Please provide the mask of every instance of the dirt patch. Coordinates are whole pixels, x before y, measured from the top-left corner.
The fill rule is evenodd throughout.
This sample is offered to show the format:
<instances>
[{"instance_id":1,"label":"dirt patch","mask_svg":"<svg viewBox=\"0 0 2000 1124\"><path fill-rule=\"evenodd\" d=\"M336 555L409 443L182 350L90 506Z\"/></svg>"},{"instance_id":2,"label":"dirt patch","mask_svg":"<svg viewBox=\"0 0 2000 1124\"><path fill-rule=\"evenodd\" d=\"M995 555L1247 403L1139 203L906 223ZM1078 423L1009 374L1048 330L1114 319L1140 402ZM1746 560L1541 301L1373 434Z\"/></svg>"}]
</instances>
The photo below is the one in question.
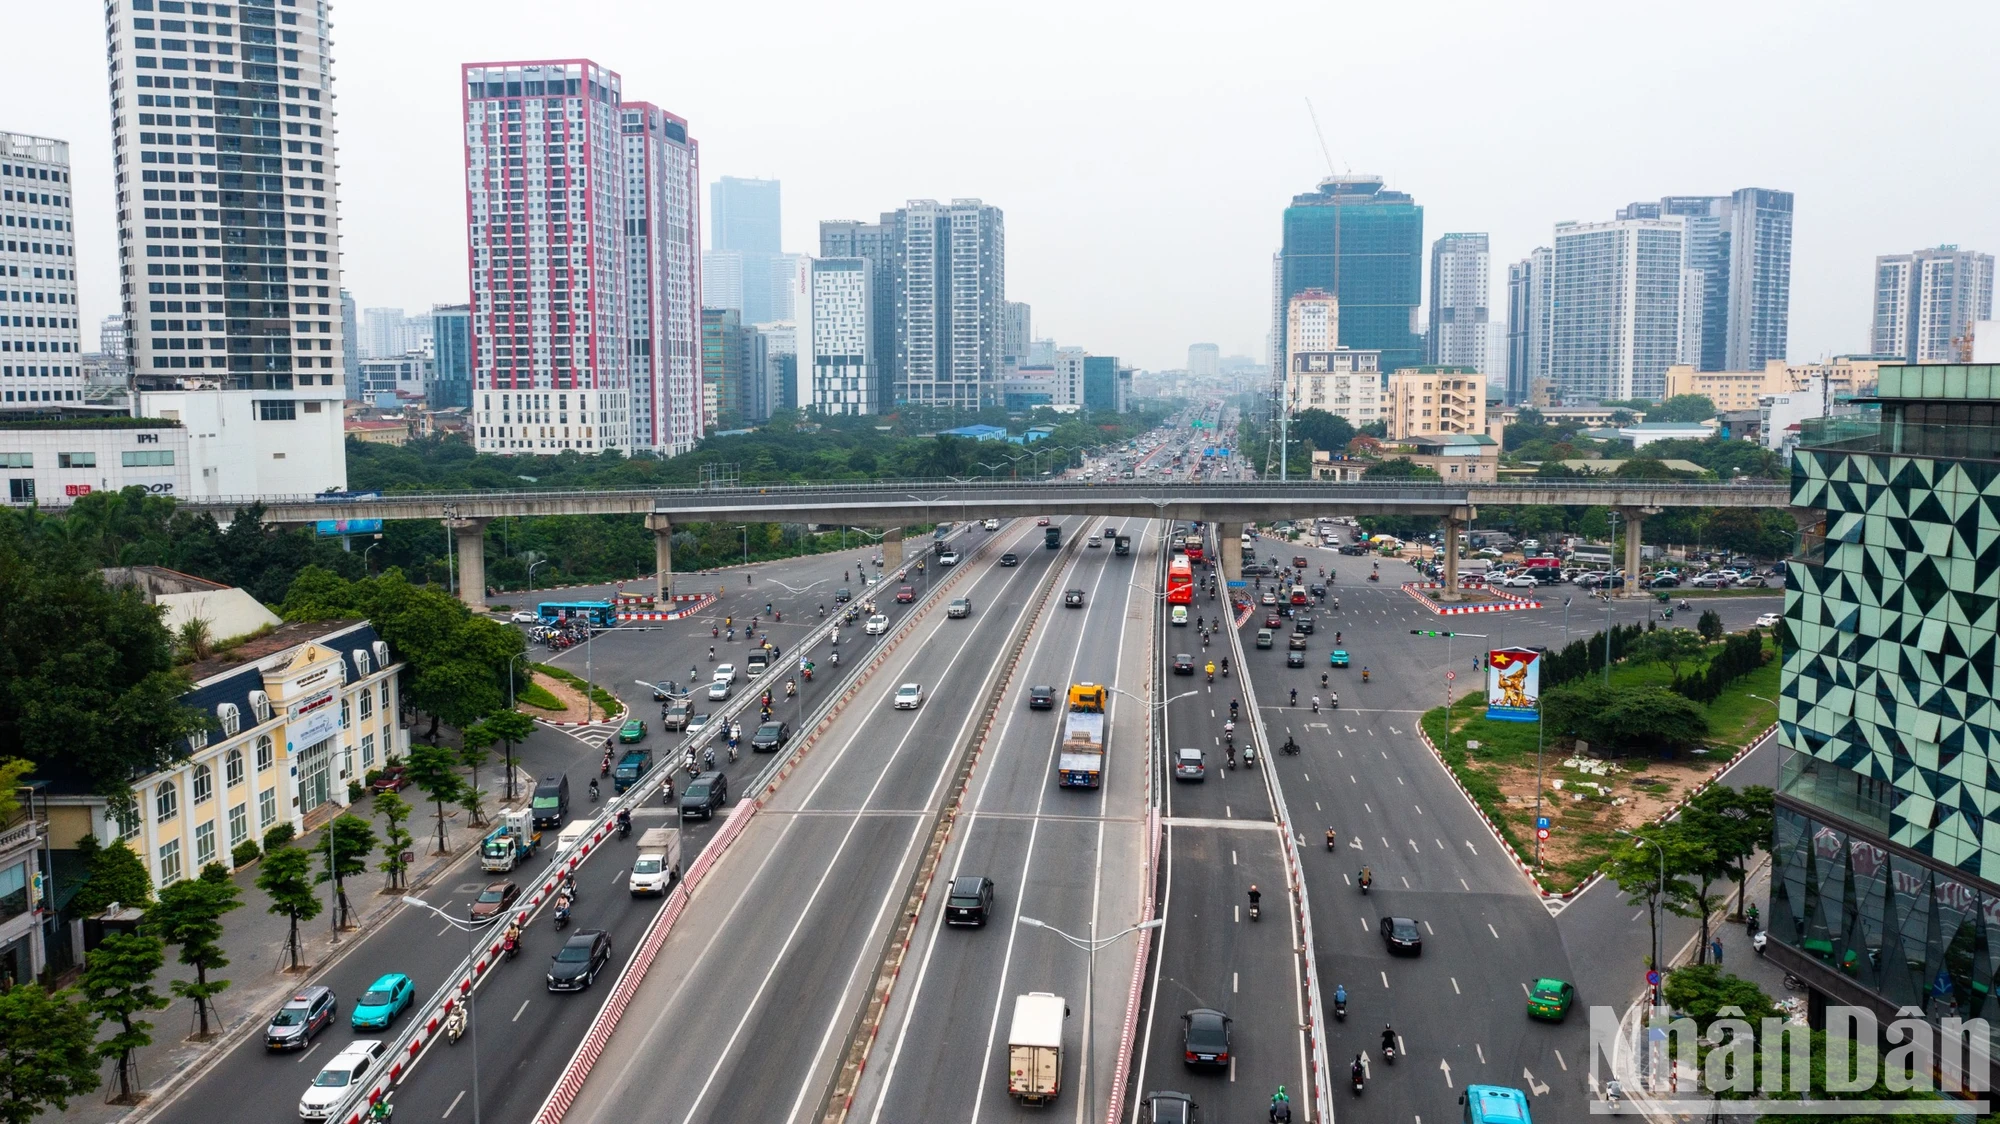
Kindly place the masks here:
<instances>
[{"instance_id":1,"label":"dirt patch","mask_svg":"<svg viewBox=\"0 0 2000 1124\"><path fill-rule=\"evenodd\" d=\"M1685 756L1665 761L1641 758L1604 760L1567 756L1551 749L1543 774L1542 814L1551 818L1551 836L1543 845L1543 861L1548 870L1587 874L1603 857L1606 837L1620 829L1633 830L1663 815L1706 782L1718 762L1710 756ZM1467 766L1496 785L1504 801L1502 813L1516 839L1530 841L1535 837L1536 771L1533 765L1480 764L1475 750ZM1559 874L1548 879L1552 888L1563 882Z\"/></svg>"},{"instance_id":2,"label":"dirt patch","mask_svg":"<svg viewBox=\"0 0 2000 1124\"><path fill-rule=\"evenodd\" d=\"M541 718L565 721L586 721L586 701L584 692L564 681L548 675L532 674L532 682L555 697L561 705L561 710L546 710L529 707L522 707L523 712ZM601 720L607 717L600 705L589 712L594 719Z\"/></svg>"}]
</instances>

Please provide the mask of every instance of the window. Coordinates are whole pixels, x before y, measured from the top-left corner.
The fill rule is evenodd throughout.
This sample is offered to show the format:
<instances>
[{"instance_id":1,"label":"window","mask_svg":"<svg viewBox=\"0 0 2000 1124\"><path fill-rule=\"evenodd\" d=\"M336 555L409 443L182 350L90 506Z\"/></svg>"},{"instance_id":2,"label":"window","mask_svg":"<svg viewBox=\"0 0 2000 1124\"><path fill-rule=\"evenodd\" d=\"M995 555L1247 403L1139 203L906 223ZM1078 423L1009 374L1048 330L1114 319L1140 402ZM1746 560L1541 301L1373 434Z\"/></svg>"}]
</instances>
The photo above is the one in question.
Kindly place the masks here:
<instances>
[{"instance_id":1,"label":"window","mask_svg":"<svg viewBox=\"0 0 2000 1124\"><path fill-rule=\"evenodd\" d=\"M340 715L340 728L347 729L350 725L350 713L351 711L350 700L344 698L341 700Z\"/></svg>"},{"instance_id":2,"label":"window","mask_svg":"<svg viewBox=\"0 0 2000 1124\"><path fill-rule=\"evenodd\" d=\"M177 814L178 808L177 790L172 781L161 783L156 790L156 822L164 822L171 819Z\"/></svg>"},{"instance_id":3,"label":"window","mask_svg":"<svg viewBox=\"0 0 2000 1124\"><path fill-rule=\"evenodd\" d=\"M352 657L354 661L357 675L365 677L372 673L370 654L366 649L357 649L352 652Z\"/></svg>"},{"instance_id":4,"label":"window","mask_svg":"<svg viewBox=\"0 0 2000 1124\"><path fill-rule=\"evenodd\" d=\"M124 451L120 453L122 467L159 467L175 465L175 455L173 450L139 450L137 451Z\"/></svg>"},{"instance_id":5,"label":"window","mask_svg":"<svg viewBox=\"0 0 2000 1124\"><path fill-rule=\"evenodd\" d=\"M26 860L0 869L0 920L6 920L26 912L28 905L27 893L28 887L28 865Z\"/></svg>"},{"instance_id":6,"label":"window","mask_svg":"<svg viewBox=\"0 0 2000 1124\"><path fill-rule=\"evenodd\" d=\"M198 750L205 747L209 741L209 731L205 727L190 735L189 742L191 750Z\"/></svg>"},{"instance_id":7,"label":"window","mask_svg":"<svg viewBox=\"0 0 2000 1124\"><path fill-rule=\"evenodd\" d=\"M173 840L160 847L158 853L160 882L162 886L178 881L181 876L180 840Z\"/></svg>"},{"instance_id":8,"label":"window","mask_svg":"<svg viewBox=\"0 0 2000 1124\"><path fill-rule=\"evenodd\" d=\"M196 856L196 868L204 867L216 859L215 821L211 820L198 825L195 832Z\"/></svg>"},{"instance_id":9,"label":"window","mask_svg":"<svg viewBox=\"0 0 2000 1124\"><path fill-rule=\"evenodd\" d=\"M244 781L244 768L243 757L240 750L231 749L227 754L225 760L225 785L230 788L239 785Z\"/></svg>"},{"instance_id":10,"label":"window","mask_svg":"<svg viewBox=\"0 0 2000 1124\"><path fill-rule=\"evenodd\" d=\"M259 736L256 748L256 768L260 773L272 769L274 762L274 744L269 734Z\"/></svg>"},{"instance_id":11,"label":"window","mask_svg":"<svg viewBox=\"0 0 2000 1124\"><path fill-rule=\"evenodd\" d=\"M252 709L259 724L271 720L272 712L268 695L261 690L251 692L249 696Z\"/></svg>"},{"instance_id":12,"label":"window","mask_svg":"<svg viewBox=\"0 0 2000 1124\"><path fill-rule=\"evenodd\" d=\"M388 680L384 680L378 685L379 708L385 717L390 713L391 707L389 694L390 688Z\"/></svg>"},{"instance_id":13,"label":"window","mask_svg":"<svg viewBox=\"0 0 2000 1124\"><path fill-rule=\"evenodd\" d=\"M358 695L359 705L359 718L365 721L373 716L373 693L365 689Z\"/></svg>"},{"instance_id":14,"label":"window","mask_svg":"<svg viewBox=\"0 0 2000 1124\"><path fill-rule=\"evenodd\" d=\"M260 830L267 828L277 820L277 791L275 787L262 789L259 795L259 826Z\"/></svg>"},{"instance_id":15,"label":"window","mask_svg":"<svg viewBox=\"0 0 2000 1124\"><path fill-rule=\"evenodd\" d=\"M0 452L0 468L33 468L33 459L31 453L21 452L16 453Z\"/></svg>"},{"instance_id":16,"label":"window","mask_svg":"<svg viewBox=\"0 0 2000 1124\"><path fill-rule=\"evenodd\" d=\"M361 743L361 762L364 770L372 766L374 760L375 746L375 735L371 733L363 735Z\"/></svg>"},{"instance_id":17,"label":"window","mask_svg":"<svg viewBox=\"0 0 2000 1124\"><path fill-rule=\"evenodd\" d=\"M222 703L217 705L217 714L221 729L225 737L233 736L240 731L240 710L234 703Z\"/></svg>"},{"instance_id":18,"label":"window","mask_svg":"<svg viewBox=\"0 0 2000 1124\"><path fill-rule=\"evenodd\" d=\"M9 489L9 497L12 502L20 503L30 501L36 498L35 481L31 478L13 478L8 481Z\"/></svg>"},{"instance_id":19,"label":"window","mask_svg":"<svg viewBox=\"0 0 2000 1124\"><path fill-rule=\"evenodd\" d=\"M80 452L76 453L58 453L59 468L72 469L93 468L97 467L97 456L95 452Z\"/></svg>"},{"instance_id":20,"label":"window","mask_svg":"<svg viewBox=\"0 0 2000 1124\"><path fill-rule=\"evenodd\" d=\"M238 804L230 808L228 815L230 844L233 848L245 841L249 834L247 804Z\"/></svg>"},{"instance_id":21,"label":"window","mask_svg":"<svg viewBox=\"0 0 2000 1124\"><path fill-rule=\"evenodd\" d=\"M208 765L197 765L192 773L191 792L191 801L196 805L207 802L212 796L212 771Z\"/></svg>"},{"instance_id":22,"label":"window","mask_svg":"<svg viewBox=\"0 0 2000 1124\"><path fill-rule=\"evenodd\" d=\"M267 421L276 420L296 420L296 403L291 400L258 400L259 419Z\"/></svg>"}]
</instances>

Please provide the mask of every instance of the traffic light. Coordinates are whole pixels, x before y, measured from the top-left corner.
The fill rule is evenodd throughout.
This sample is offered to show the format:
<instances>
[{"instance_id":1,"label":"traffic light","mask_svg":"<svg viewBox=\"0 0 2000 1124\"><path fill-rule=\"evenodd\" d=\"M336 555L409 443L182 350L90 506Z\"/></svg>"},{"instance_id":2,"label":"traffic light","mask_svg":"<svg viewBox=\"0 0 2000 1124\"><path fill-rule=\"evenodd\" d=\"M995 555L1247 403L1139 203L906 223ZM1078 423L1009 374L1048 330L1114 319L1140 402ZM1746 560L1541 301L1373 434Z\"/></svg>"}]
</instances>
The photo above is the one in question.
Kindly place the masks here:
<instances>
[{"instance_id":1,"label":"traffic light","mask_svg":"<svg viewBox=\"0 0 2000 1124\"><path fill-rule=\"evenodd\" d=\"M1409 634L1419 636L1450 638L1456 635L1454 632L1444 631L1420 630L1412 629Z\"/></svg>"}]
</instances>

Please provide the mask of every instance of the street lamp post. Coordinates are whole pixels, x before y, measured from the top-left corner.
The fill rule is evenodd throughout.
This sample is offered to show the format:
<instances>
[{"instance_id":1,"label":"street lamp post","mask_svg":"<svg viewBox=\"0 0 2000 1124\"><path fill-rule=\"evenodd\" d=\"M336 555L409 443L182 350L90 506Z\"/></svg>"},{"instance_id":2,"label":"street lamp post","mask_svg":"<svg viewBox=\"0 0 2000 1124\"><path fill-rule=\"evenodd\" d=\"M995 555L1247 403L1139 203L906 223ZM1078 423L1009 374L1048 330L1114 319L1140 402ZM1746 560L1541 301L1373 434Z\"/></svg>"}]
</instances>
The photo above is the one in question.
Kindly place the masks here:
<instances>
[{"instance_id":1,"label":"street lamp post","mask_svg":"<svg viewBox=\"0 0 2000 1124\"><path fill-rule=\"evenodd\" d=\"M473 1016L473 998L477 986L467 989L464 998L472 1043L473 1071L472 1094L472 1124L480 1124L481 1116L478 1034L478 1022ZM405 895L402 900L406 905L431 911L452 926L465 932L467 936L467 960L471 961L475 952L474 934L480 926L496 923L503 914L496 914L491 920L477 924L463 923L420 898Z\"/></svg>"},{"instance_id":2,"label":"street lamp post","mask_svg":"<svg viewBox=\"0 0 2000 1124\"><path fill-rule=\"evenodd\" d=\"M1087 953L1084 1031L1085 1035L1084 1060L1080 1076L1081 1096L1087 1105L1090 1097L1089 1082L1092 1075L1094 1036L1094 962L1095 952L1134 932L1162 928L1164 919L1146 921L1102 938L1095 936L1096 920L1089 921L1089 936L1077 937L1035 918L1019 916L1017 924L1050 932L1072 946Z\"/></svg>"},{"instance_id":3,"label":"street lamp post","mask_svg":"<svg viewBox=\"0 0 2000 1124\"><path fill-rule=\"evenodd\" d=\"M531 562L528 568L528 592L532 593L534 586L534 573L537 568L550 562L550 559L539 559Z\"/></svg>"},{"instance_id":4,"label":"street lamp post","mask_svg":"<svg viewBox=\"0 0 2000 1124\"><path fill-rule=\"evenodd\" d=\"M382 545L382 536L378 534L374 536L376 541L372 542L364 551L364 573L368 573L369 554L375 549Z\"/></svg>"}]
</instances>

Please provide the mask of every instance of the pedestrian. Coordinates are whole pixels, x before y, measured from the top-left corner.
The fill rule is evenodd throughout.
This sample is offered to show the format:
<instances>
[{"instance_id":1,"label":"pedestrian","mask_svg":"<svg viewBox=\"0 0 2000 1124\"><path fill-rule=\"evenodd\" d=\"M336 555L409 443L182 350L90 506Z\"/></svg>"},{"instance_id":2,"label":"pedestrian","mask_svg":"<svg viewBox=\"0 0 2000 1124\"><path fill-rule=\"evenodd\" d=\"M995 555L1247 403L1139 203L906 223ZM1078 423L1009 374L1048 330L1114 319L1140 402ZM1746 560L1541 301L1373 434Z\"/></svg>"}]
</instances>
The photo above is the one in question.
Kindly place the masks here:
<instances>
[{"instance_id":1,"label":"pedestrian","mask_svg":"<svg viewBox=\"0 0 2000 1124\"><path fill-rule=\"evenodd\" d=\"M1710 949L1714 962L1718 967L1722 965L1723 961L1723 945L1718 936L1711 940Z\"/></svg>"}]
</instances>

